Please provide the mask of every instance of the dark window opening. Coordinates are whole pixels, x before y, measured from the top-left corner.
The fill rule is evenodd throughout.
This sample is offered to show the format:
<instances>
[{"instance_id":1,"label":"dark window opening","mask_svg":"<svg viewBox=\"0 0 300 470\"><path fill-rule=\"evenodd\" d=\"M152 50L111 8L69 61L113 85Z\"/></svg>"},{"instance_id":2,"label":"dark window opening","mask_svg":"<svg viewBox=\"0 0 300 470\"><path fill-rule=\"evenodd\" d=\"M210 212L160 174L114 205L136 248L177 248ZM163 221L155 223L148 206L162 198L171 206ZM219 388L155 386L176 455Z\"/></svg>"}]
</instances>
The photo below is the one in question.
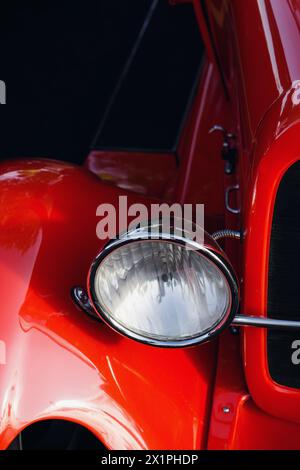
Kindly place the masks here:
<instances>
[{"instance_id":1,"label":"dark window opening","mask_svg":"<svg viewBox=\"0 0 300 470\"><path fill-rule=\"evenodd\" d=\"M148 0L113 1L96 0L58 3L47 0L41 2L10 0L1 10L0 44L1 72L0 79L6 82L7 104L0 107L0 157L46 157L81 163L88 154L93 142L96 147L108 148L173 149L186 113L203 55L203 49L192 5L188 4L170 6L167 0ZM155 7L136 54L106 116L106 111L142 28L148 18L151 7ZM102 121L101 131L94 141Z\"/></svg>"},{"instance_id":2,"label":"dark window opening","mask_svg":"<svg viewBox=\"0 0 300 470\"><path fill-rule=\"evenodd\" d=\"M117 85L109 107L101 125L94 143L94 148L128 149L143 150L166 151L175 150L197 84L204 51L203 46L192 5L186 4L175 7L170 6L167 1L154 1L142 26L142 34L138 37L136 45Z\"/></svg>"}]
</instances>

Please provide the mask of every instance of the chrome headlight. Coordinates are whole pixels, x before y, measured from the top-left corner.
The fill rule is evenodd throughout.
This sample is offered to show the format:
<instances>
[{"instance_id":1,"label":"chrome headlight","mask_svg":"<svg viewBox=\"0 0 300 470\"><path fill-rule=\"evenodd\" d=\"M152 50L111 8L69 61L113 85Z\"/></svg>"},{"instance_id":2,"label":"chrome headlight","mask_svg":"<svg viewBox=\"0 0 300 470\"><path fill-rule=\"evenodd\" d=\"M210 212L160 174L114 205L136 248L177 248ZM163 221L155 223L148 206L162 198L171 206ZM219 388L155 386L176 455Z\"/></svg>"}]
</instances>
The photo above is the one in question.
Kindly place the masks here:
<instances>
[{"instance_id":1,"label":"chrome headlight","mask_svg":"<svg viewBox=\"0 0 300 470\"><path fill-rule=\"evenodd\" d=\"M187 346L202 342L210 338L230 323L237 310L238 304L238 286L232 270L225 256L214 240L206 233L203 245L198 244L182 236L158 233L154 240L152 227L150 240L148 230L135 230L124 235L120 239L110 242L95 260L89 274L89 295L94 307L103 320L120 333L136 340L156 346L179 347Z\"/></svg>"}]
</instances>

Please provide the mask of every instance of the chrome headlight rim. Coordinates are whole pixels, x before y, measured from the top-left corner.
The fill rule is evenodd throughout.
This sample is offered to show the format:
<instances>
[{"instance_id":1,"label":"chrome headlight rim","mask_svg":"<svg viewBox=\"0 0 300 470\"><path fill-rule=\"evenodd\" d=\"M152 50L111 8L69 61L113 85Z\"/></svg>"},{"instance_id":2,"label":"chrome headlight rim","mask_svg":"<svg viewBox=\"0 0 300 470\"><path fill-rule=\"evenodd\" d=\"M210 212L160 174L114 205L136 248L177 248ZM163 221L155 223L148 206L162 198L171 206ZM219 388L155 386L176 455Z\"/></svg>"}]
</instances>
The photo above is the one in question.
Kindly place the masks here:
<instances>
[{"instance_id":1,"label":"chrome headlight rim","mask_svg":"<svg viewBox=\"0 0 300 470\"><path fill-rule=\"evenodd\" d=\"M87 284L89 297L92 305L100 319L115 331L123 336L141 343L162 348L180 348L198 345L211 339L220 333L230 325L238 311L239 305L239 290L236 276L232 267L214 240L207 234L212 243L212 246L199 244L192 240L180 236L167 233L161 233L154 238L149 238L149 232L138 229L127 232L117 239L109 241L93 261L89 271ZM106 258L110 254L117 249L136 242L163 242L174 243L186 248L187 246L194 251L208 259L211 262L221 271L228 284L231 297L231 302L230 307L219 322L210 331L185 339L179 339L175 341L169 340L160 340L153 337L147 337L133 331L121 324L113 318L109 311L100 303L95 290L95 280L97 271L100 265Z\"/></svg>"}]
</instances>

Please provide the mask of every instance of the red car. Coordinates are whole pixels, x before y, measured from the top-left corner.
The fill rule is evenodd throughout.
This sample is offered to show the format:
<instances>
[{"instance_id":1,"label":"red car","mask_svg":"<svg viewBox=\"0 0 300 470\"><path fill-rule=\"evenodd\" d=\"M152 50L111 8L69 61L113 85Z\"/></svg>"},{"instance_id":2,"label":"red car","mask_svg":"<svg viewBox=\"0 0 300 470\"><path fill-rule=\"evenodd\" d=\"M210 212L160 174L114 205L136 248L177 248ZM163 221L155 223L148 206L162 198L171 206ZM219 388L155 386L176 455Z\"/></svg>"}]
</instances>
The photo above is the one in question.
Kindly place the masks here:
<instances>
[{"instance_id":1,"label":"red car","mask_svg":"<svg viewBox=\"0 0 300 470\"><path fill-rule=\"evenodd\" d=\"M300 449L300 251L298 247L300 230L300 0L174 0L170 2L149 0L147 13L134 32L135 41L121 68L94 141L82 162L59 154L56 158L31 158L22 146L29 131L9 141L24 159L3 159L0 166L0 281L1 291L0 342L0 449L72 448L209 450ZM154 228L156 237L149 243L148 236L153 223L132 230L118 223L116 240L108 240L103 218L112 208L117 218L124 216L119 197L126 197L126 206L151 208L153 204L204 205L204 234L202 244ZM2 75L2 109L4 114L14 99L10 80ZM85 128L91 114L86 108L72 134L75 140ZM163 18L159 40L154 26L151 40L146 37L154 19ZM26 110L22 108L11 120L27 128ZM80 84L76 83L77 92L71 106L82 110ZM106 86L91 74L90 87ZM101 100L93 94L94 115ZM31 62L35 74L43 58ZM49 93L47 107L57 98ZM62 98L72 88L60 89ZM42 126L35 142L42 141ZM56 68L58 74L63 68L63 61ZM17 73L11 73L11 80L19 78ZM43 40L42 27L38 33Z\"/></svg>"}]
</instances>

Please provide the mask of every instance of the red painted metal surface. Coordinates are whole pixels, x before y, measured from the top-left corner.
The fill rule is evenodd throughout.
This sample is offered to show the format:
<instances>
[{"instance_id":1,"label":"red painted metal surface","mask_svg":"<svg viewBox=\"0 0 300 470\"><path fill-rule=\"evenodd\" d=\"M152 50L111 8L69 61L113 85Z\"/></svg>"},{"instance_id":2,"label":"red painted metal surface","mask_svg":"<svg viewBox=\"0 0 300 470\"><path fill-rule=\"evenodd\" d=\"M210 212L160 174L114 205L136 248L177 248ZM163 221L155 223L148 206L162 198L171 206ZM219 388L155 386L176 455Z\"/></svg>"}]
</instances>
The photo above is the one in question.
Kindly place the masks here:
<instances>
[{"instance_id":1,"label":"red painted metal surface","mask_svg":"<svg viewBox=\"0 0 300 470\"><path fill-rule=\"evenodd\" d=\"M244 292L242 309L248 314L267 316L267 286L269 245L272 216L277 189L284 173L300 156L299 139L300 125L299 127L300 110L298 106L293 106L292 99L295 89L291 89L270 111L258 137L258 142L254 157L254 165L248 189L252 195L245 212L245 223L246 233L243 257L244 265ZM266 350L266 331L246 328L244 340L245 369L250 392L258 405L272 415L300 422L300 392L277 384L271 380L268 370Z\"/></svg>"},{"instance_id":2,"label":"red painted metal surface","mask_svg":"<svg viewBox=\"0 0 300 470\"><path fill-rule=\"evenodd\" d=\"M299 55L295 50L295 45L300 43L300 33L296 13L300 6L299 2L281 2L276 0L257 2L248 2L249 9L253 22L260 25L257 32L255 27L248 31L246 13L242 12L236 1L232 7L236 40L239 45L237 69L241 71L240 80L244 87L236 97L240 103L240 126L241 130L240 155L240 178L242 209L241 225L244 232L244 241L241 252L242 266L241 274L243 287L241 310L247 314L267 315L267 286L269 243L274 201L279 183L287 168L300 158L299 133L299 123L300 111L293 98L297 92L295 88L296 81L300 76L300 66ZM243 344L245 372L250 394L259 407L274 416L300 422L300 392L277 384L272 381L268 371L266 345L266 331L245 327ZM262 70L258 80L254 80L254 70ZM245 135L251 136L250 140L244 139Z\"/></svg>"},{"instance_id":3,"label":"red painted metal surface","mask_svg":"<svg viewBox=\"0 0 300 470\"><path fill-rule=\"evenodd\" d=\"M247 164L258 126L271 105L288 89L293 81L299 79L300 57L297 51L299 42L299 0L290 1L274 0L215 0L210 0L206 3L218 56L229 92L231 99L235 101L236 115L243 124L239 130L244 154L243 161Z\"/></svg>"},{"instance_id":4,"label":"red painted metal surface","mask_svg":"<svg viewBox=\"0 0 300 470\"><path fill-rule=\"evenodd\" d=\"M223 137L221 133L209 134L209 130L217 123L230 130L231 126L230 119L230 107L223 94L218 74L213 64L207 60L204 64L197 94L178 147L178 153L180 162L178 184L176 190L176 199L182 203L191 203L195 204L200 202L204 204L208 215L224 216L224 168L220 155L222 141Z\"/></svg>"},{"instance_id":5,"label":"red painted metal surface","mask_svg":"<svg viewBox=\"0 0 300 470\"><path fill-rule=\"evenodd\" d=\"M249 315L266 315L269 238L275 196L281 177L290 165L300 159L300 110L296 99L296 80L300 80L300 13L300 0L211 0L206 2L211 31L206 30L200 3L194 0L195 9L208 51L198 90L179 145L180 166L176 169L172 155L152 155L153 161L143 155L100 152L91 153L85 165L112 185L106 185L88 171L62 163L38 160L1 164L0 171L0 268L2 310L0 318L0 447L5 448L21 429L38 420L52 418L69 419L85 425L101 439L107 447L117 449L149 448L172 449L190 448L229 449L300 449L300 392L274 383L269 375L266 356L266 331L249 327L241 329L241 337L234 337L228 331L221 336L218 352L216 342L185 350L162 350L148 347L121 337L106 326L88 317L75 306L70 296L71 286L85 284L90 263L103 245L96 237L96 207L103 202L118 205L118 196L127 192L112 186L121 186L136 192L181 202L205 203L207 228L211 231L224 226L243 229L244 243L231 242L226 245L226 251L239 274L242 290L241 311ZM220 156L221 136L207 136L212 124L221 124L236 135L239 158L236 176L224 176ZM241 216L232 216L224 213L224 189L237 182L241 187L235 203L242 206ZM128 191L129 203L151 201ZM230 99L226 100L217 68L219 63ZM217 59L213 58L214 48L209 45L211 34L215 42Z\"/></svg>"},{"instance_id":6,"label":"red painted metal surface","mask_svg":"<svg viewBox=\"0 0 300 470\"><path fill-rule=\"evenodd\" d=\"M233 335L228 331L221 336L219 344L218 361L208 436L208 450L260 450L299 449L300 424L274 417L257 407L250 394L245 383L242 357L240 344L241 340L240 336Z\"/></svg>"},{"instance_id":7,"label":"red painted metal surface","mask_svg":"<svg viewBox=\"0 0 300 470\"><path fill-rule=\"evenodd\" d=\"M171 153L138 152L134 151L105 151L95 150L90 153L85 162L85 166L93 173L98 176L100 180L118 187L148 196L168 200L172 199L176 182L177 172L176 156Z\"/></svg>"},{"instance_id":8,"label":"red painted metal surface","mask_svg":"<svg viewBox=\"0 0 300 470\"><path fill-rule=\"evenodd\" d=\"M299 15L300 2L273 0L266 1L210 0L207 4L217 50L236 113L239 156L239 168L238 181L240 185L241 215L240 223L243 231L244 241L239 250L242 263L240 272L242 291L241 311L249 315L267 315L267 285L270 230L275 196L281 178L289 166L300 158L299 133L300 107L294 99L298 92L296 88L300 75L300 57L296 50L300 42ZM248 327L244 328L242 343L244 368L248 387L237 398L239 411L234 421L234 438L228 434L222 445L229 448L299 448L300 430L296 422L300 422L300 392L274 383L268 371L266 352L266 330ZM257 424L264 433L259 433L259 439L253 439L250 432ZM223 447L212 435L210 439L210 446ZM229 47L233 48L234 60L231 67L227 67L231 60ZM230 75L235 78L230 82Z\"/></svg>"},{"instance_id":9,"label":"red painted metal surface","mask_svg":"<svg viewBox=\"0 0 300 470\"><path fill-rule=\"evenodd\" d=\"M224 227L224 164L221 158L221 148L223 137L221 133L209 134L209 130L217 123L230 130L232 129L231 112L231 106L225 99L217 70L214 64L207 59L204 64L198 90L178 147L179 163L177 184L175 188L174 200L183 204L204 204L205 214L205 228L209 233Z\"/></svg>"},{"instance_id":10,"label":"red painted metal surface","mask_svg":"<svg viewBox=\"0 0 300 470\"><path fill-rule=\"evenodd\" d=\"M85 169L57 162L37 160L2 164L0 168L0 289L1 295L0 340L7 353L0 366L0 408L1 412L0 447L5 449L21 429L38 420L50 418L62 418L81 423L98 436L107 447L115 449L179 449L204 447L207 415L214 372L216 343L211 343L187 350L162 350L146 346L121 337L104 324L90 318L75 306L70 296L70 288L75 285L85 285L87 273L91 262L103 244L96 236L96 208L100 203L108 201L118 207L118 195L125 192L102 183ZM131 194L127 202L150 202Z\"/></svg>"}]
</instances>

